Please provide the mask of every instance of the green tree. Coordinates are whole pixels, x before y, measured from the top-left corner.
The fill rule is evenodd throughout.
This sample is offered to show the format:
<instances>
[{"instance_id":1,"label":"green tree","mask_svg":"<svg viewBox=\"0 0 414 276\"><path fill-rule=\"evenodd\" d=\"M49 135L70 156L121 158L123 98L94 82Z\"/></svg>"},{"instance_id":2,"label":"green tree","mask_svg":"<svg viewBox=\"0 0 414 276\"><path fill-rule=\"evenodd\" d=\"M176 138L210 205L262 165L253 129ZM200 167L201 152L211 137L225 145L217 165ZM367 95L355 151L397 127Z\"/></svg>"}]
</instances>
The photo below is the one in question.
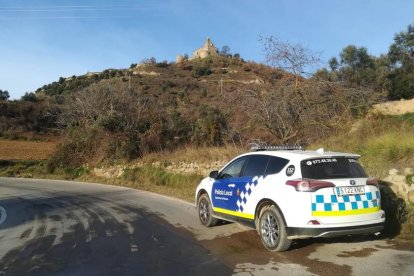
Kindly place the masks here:
<instances>
[{"instance_id":1,"label":"green tree","mask_svg":"<svg viewBox=\"0 0 414 276\"><path fill-rule=\"evenodd\" d=\"M230 47L226 45L224 45L221 49L220 54L224 56L228 56L231 55L230 51Z\"/></svg>"},{"instance_id":2,"label":"green tree","mask_svg":"<svg viewBox=\"0 0 414 276\"><path fill-rule=\"evenodd\" d=\"M332 57L329 61L330 72L328 71L318 71L315 76L318 78L325 79L331 81L342 81L345 85L353 87L362 86L368 87L380 92L384 91L388 88L387 71L387 59L382 56L378 58L369 54L367 49L364 47L358 47L354 45L348 45L339 53L339 62L336 57Z\"/></svg>"},{"instance_id":3,"label":"green tree","mask_svg":"<svg viewBox=\"0 0 414 276\"><path fill-rule=\"evenodd\" d=\"M389 76L390 84L389 99L395 100L403 98L406 99L410 99L414 97L414 24L408 26L406 32L401 32L395 35L394 42L389 49L388 56L391 67L391 72Z\"/></svg>"},{"instance_id":4,"label":"green tree","mask_svg":"<svg viewBox=\"0 0 414 276\"><path fill-rule=\"evenodd\" d=\"M411 66L414 59L414 24L412 25L408 25L406 32L401 32L395 35L394 39L394 43L389 48L388 56L395 69L400 67L407 66Z\"/></svg>"},{"instance_id":5,"label":"green tree","mask_svg":"<svg viewBox=\"0 0 414 276\"><path fill-rule=\"evenodd\" d=\"M28 93L30 92L26 92L21 98L22 101L36 102L37 100L36 94L32 92Z\"/></svg>"},{"instance_id":6,"label":"green tree","mask_svg":"<svg viewBox=\"0 0 414 276\"><path fill-rule=\"evenodd\" d=\"M366 48L364 47L359 47L359 48L354 45L350 45L346 47L345 47L340 54L341 62L342 65L348 66L354 70L360 70L369 68L373 66L373 61Z\"/></svg>"},{"instance_id":7,"label":"green tree","mask_svg":"<svg viewBox=\"0 0 414 276\"><path fill-rule=\"evenodd\" d=\"M0 101L4 101L8 100L10 96L8 91L6 90L0 90Z\"/></svg>"},{"instance_id":8,"label":"green tree","mask_svg":"<svg viewBox=\"0 0 414 276\"><path fill-rule=\"evenodd\" d=\"M332 71L336 71L338 68L340 64L339 63L337 59L335 58L337 57L332 57L329 61L329 66L331 70Z\"/></svg>"}]
</instances>

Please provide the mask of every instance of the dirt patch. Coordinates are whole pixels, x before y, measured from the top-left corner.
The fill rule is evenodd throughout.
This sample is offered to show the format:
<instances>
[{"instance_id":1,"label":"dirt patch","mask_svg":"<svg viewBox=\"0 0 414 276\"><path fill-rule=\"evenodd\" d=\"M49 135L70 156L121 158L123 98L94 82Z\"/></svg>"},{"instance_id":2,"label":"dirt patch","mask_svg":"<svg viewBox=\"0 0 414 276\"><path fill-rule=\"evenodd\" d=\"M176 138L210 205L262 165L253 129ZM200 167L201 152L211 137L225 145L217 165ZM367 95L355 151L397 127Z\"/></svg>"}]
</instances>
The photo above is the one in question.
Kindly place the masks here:
<instances>
[{"instance_id":1,"label":"dirt patch","mask_svg":"<svg viewBox=\"0 0 414 276\"><path fill-rule=\"evenodd\" d=\"M226 264L234 268L239 264L250 263L256 265L265 265L271 262L275 264L274 270L277 270L277 263L286 264L297 264L306 267L309 272L319 275L350 275L353 269L347 265L338 265L333 263L310 259L307 257L321 245L318 240L303 240L295 242L290 250L286 252L269 252L265 250L256 231L252 230L231 235L227 237L221 237L213 240L205 241L201 241L202 245L210 251Z\"/></svg>"},{"instance_id":2,"label":"dirt patch","mask_svg":"<svg viewBox=\"0 0 414 276\"><path fill-rule=\"evenodd\" d=\"M378 249L370 248L366 248L356 251L344 251L340 254L337 254L338 257L367 257L371 255L374 252L378 251Z\"/></svg>"},{"instance_id":3,"label":"dirt patch","mask_svg":"<svg viewBox=\"0 0 414 276\"><path fill-rule=\"evenodd\" d=\"M56 147L57 143L55 142L21 141L0 140L0 160L44 160L48 158L54 151Z\"/></svg>"},{"instance_id":4,"label":"dirt patch","mask_svg":"<svg viewBox=\"0 0 414 276\"><path fill-rule=\"evenodd\" d=\"M376 247L382 249L394 249L404 251L413 251L414 253L414 242L410 241L398 240L388 240L387 242L387 246L381 246L377 245Z\"/></svg>"},{"instance_id":5,"label":"dirt patch","mask_svg":"<svg viewBox=\"0 0 414 276\"><path fill-rule=\"evenodd\" d=\"M408 100L392 101L388 102L374 105L371 111L373 113L379 113L385 115L402 115L402 114L414 112L414 99L410 99L412 100Z\"/></svg>"}]
</instances>

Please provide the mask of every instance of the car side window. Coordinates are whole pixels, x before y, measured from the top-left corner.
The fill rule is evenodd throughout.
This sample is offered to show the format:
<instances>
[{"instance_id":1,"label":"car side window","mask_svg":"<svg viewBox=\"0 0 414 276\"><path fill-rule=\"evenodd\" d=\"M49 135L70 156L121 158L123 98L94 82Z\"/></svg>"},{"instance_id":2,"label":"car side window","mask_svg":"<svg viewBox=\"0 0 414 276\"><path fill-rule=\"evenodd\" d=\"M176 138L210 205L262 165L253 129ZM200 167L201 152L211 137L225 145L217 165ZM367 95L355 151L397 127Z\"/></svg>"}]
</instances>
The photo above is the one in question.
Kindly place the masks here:
<instances>
[{"instance_id":1,"label":"car side window","mask_svg":"<svg viewBox=\"0 0 414 276\"><path fill-rule=\"evenodd\" d=\"M247 159L247 157L242 157L234 161L221 171L219 177L221 179L237 177L239 177L242 169Z\"/></svg>"},{"instance_id":2,"label":"car side window","mask_svg":"<svg viewBox=\"0 0 414 276\"><path fill-rule=\"evenodd\" d=\"M270 156L264 155L253 155L248 159L247 163L244 168L241 175L244 176L260 176L265 174L265 172Z\"/></svg>"},{"instance_id":3,"label":"car side window","mask_svg":"<svg viewBox=\"0 0 414 276\"><path fill-rule=\"evenodd\" d=\"M266 169L266 175L279 173L289 162L289 160L283 158L271 156Z\"/></svg>"}]
</instances>

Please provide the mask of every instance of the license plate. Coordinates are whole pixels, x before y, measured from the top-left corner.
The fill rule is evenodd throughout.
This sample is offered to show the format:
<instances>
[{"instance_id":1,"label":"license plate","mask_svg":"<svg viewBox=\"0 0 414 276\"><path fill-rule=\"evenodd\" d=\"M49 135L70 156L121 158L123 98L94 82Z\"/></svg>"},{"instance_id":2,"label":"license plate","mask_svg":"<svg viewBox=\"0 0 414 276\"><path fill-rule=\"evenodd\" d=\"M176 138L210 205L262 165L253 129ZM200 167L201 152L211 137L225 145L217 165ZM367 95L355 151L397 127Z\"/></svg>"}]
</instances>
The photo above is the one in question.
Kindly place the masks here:
<instances>
[{"instance_id":1,"label":"license plate","mask_svg":"<svg viewBox=\"0 0 414 276\"><path fill-rule=\"evenodd\" d=\"M336 192L338 196L351 195L365 194L365 190L364 186L349 186L345 187L336 187Z\"/></svg>"}]
</instances>

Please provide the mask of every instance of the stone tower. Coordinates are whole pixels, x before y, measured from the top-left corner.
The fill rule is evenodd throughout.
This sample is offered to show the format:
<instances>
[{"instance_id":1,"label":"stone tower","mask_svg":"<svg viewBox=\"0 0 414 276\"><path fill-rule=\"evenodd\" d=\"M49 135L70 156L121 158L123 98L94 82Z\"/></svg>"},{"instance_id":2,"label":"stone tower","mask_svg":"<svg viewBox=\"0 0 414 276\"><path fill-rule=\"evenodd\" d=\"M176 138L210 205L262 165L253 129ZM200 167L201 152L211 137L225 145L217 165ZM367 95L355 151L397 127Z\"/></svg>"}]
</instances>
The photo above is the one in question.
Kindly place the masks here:
<instances>
[{"instance_id":1,"label":"stone tower","mask_svg":"<svg viewBox=\"0 0 414 276\"><path fill-rule=\"evenodd\" d=\"M218 50L214 45L209 37L207 37L206 41L202 47L193 52L192 57L192 59L201 58L205 58L209 56L217 56L218 54Z\"/></svg>"}]
</instances>

